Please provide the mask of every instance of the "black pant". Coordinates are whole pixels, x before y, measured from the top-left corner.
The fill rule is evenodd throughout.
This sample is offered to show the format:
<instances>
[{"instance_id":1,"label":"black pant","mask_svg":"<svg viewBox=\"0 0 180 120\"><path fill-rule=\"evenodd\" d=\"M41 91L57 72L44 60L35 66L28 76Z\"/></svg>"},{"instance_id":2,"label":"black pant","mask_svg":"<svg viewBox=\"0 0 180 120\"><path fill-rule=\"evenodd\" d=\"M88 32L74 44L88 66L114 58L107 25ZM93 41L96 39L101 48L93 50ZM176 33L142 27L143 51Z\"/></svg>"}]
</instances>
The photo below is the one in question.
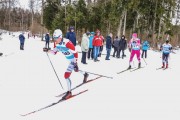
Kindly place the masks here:
<instances>
[{"instance_id":1,"label":"black pant","mask_svg":"<svg viewBox=\"0 0 180 120\"><path fill-rule=\"evenodd\" d=\"M24 43L20 43L20 50L24 50Z\"/></svg>"},{"instance_id":2,"label":"black pant","mask_svg":"<svg viewBox=\"0 0 180 120\"><path fill-rule=\"evenodd\" d=\"M93 60L93 48L89 48L88 53L88 59L90 59L90 56Z\"/></svg>"},{"instance_id":3,"label":"black pant","mask_svg":"<svg viewBox=\"0 0 180 120\"><path fill-rule=\"evenodd\" d=\"M46 41L45 47L47 48L47 45L49 49L49 41Z\"/></svg>"},{"instance_id":4,"label":"black pant","mask_svg":"<svg viewBox=\"0 0 180 120\"><path fill-rule=\"evenodd\" d=\"M124 54L124 49L120 49L119 52L119 57L122 50L122 59L125 55Z\"/></svg>"},{"instance_id":5,"label":"black pant","mask_svg":"<svg viewBox=\"0 0 180 120\"><path fill-rule=\"evenodd\" d=\"M162 55L162 56L163 63L167 62L165 63L168 64L168 61L169 53L165 54L164 52Z\"/></svg>"},{"instance_id":6,"label":"black pant","mask_svg":"<svg viewBox=\"0 0 180 120\"><path fill-rule=\"evenodd\" d=\"M145 53L145 58L147 58L147 50L143 50L141 56L142 59L144 55Z\"/></svg>"},{"instance_id":7,"label":"black pant","mask_svg":"<svg viewBox=\"0 0 180 120\"><path fill-rule=\"evenodd\" d=\"M115 47L114 48L113 57L115 57L115 54L118 59L120 56L119 48Z\"/></svg>"},{"instance_id":8,"label":"black pant","mask_svg":"<svg viewBox=\"0 0 180 120\"><path fill-rule=\"evenodd\" d=\"M82 50L82 57L81 62L84 64L86 64L86 52L83 52Z\"/></svg>"}]
</instances>

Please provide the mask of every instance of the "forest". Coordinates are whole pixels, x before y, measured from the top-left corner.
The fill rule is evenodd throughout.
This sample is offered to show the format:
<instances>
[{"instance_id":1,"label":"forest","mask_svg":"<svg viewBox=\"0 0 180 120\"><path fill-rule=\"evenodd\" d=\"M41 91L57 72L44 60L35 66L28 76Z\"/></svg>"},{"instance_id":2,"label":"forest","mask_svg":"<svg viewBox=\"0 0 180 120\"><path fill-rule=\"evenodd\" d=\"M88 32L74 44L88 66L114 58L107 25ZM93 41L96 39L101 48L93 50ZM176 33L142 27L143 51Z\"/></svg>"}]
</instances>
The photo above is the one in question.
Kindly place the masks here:
<instances>
[{"instance_id":1,"label":"forest","mask_svg":"<svg viewBox=\"0 0 180 120\"><path fill-rule=\"evenodd\" d=\"M81 41L81 37L84 32L89 31L96 31L96 29L99 29L104 37L108 35L109 33L113 33L113 37L118 36L125 35L127 39L130 39L132 33L137 32L140 39L143 40L150 40L151 46L156 47L158 43L164 42L164 40L169 39L173 45L180 45L180 28L179 24L180 16L180 0L29 0L29 8L25 9L21 7L17 7L18 0L0 0L0 29L4 29L12 31L18 31L16 30L26 31L30 31L35 34L42 34L48 30L51 34L55 29L60 28L63 32L65 34L70 26L74 26L77 36L78 40Z\"/></svg>"}]
</instances>

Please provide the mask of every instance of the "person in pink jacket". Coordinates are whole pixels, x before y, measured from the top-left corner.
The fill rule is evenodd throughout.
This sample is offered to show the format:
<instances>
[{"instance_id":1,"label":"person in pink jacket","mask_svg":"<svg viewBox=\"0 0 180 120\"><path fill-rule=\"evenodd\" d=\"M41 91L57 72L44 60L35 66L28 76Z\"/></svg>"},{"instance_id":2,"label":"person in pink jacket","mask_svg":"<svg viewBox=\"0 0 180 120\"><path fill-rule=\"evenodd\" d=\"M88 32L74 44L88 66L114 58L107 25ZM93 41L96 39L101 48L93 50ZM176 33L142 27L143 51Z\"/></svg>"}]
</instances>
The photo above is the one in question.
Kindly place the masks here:
<instances>
[{"instance_id":1,"label":"person in pink jacket","mask_svg":"<svg viewBox=\"0 0 180 120\"><path fill-rule=\"evenodd\" d=\"M132 38L129 42L129 45L128 46L131 51L130 60L129 61L129 65L128 69L131 69L131 67L134 55L136 55L139 63L138 66L139 69L141 67L140 52L140 40L141 39L137 38L137 33L133 33Z\"/></svg>"}]
</instances>

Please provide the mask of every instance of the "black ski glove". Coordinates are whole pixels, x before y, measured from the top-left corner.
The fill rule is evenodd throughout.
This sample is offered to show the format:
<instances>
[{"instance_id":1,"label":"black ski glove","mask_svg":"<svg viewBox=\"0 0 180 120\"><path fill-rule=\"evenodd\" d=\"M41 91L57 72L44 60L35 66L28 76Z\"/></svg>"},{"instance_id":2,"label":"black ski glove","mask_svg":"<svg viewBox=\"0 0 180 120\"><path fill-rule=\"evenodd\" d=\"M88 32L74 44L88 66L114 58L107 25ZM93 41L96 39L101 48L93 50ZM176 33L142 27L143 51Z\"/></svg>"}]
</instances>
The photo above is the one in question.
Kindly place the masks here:
<instances>
[{"instance_id":1,"label":"black ski glove","mask_svg":"<svg viewBox=\"0 0 180 120\"><path fill-rule=\"evenodd\" d=\"M77 63L74 63L74 71L77 72L79 71L79 67L78 67Z\"/></svg>"}]
</instances>

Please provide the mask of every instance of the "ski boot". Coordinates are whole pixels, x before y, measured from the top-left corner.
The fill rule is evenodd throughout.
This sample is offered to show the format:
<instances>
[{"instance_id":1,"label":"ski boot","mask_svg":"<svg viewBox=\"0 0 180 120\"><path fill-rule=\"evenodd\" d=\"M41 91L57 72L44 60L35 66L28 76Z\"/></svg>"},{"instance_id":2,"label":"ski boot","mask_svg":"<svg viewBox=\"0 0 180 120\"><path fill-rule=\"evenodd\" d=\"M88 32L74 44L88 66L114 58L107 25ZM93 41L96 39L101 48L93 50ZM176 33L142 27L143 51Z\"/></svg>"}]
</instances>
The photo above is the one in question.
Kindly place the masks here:
<instances>
[{"instance_id":1,"label":"ski boot","mask_svg":"<svg viewBox=\"0 0 180 120\"><path fill-rule=\"evenodd\" d=\"M126 69L131 69L131 65L128 65L130 66Z\"/></svg>"},{"instance_id":2,"label":"ski boot","mask_svg":"<svg viewBox=\"0 0 180 120\"><path fill-rule=\"evenodd\" d=\"M68 99L72 97L72 93L69 91L65 92L67 93L61 98L64 100Z\"/></svg>"},{"instance_id":3,"label":"ski boot","mask_svg":"<svg viewBox=\"0 0 180 120\"><path fill-rule=\"evenodd\" d=\"M138 68L141 68L141 63L139 61Z\"/></svg>"},{"instance_id":4,"label":"ski boot","mask_svg":"<svg viewBox=\"0 0 180 120\"><path fill-rule=\"evenodd\" d=\"M164 62L161 68L164 68L165 66Z\"/></svg>"},{"instance_id":5,"label":"ski boot","mask_svg":"<svg viewBox=\"0 0 180 120\"><path fill-rule=\"evenodd\" d=\"M87 77L88 79L89 74L85 72L84 77L83 83L86 83L87 81Z\"/></svg>"},{"instance_id":6,"label":"ski boot","mask_svg":"<svg viewBox=\"0 0 180 120\"><path fill-rule=\"evenodd\" d=\"M166 70L168 68L168 64L166 64Z\"/></svg>"}]
</instances>

